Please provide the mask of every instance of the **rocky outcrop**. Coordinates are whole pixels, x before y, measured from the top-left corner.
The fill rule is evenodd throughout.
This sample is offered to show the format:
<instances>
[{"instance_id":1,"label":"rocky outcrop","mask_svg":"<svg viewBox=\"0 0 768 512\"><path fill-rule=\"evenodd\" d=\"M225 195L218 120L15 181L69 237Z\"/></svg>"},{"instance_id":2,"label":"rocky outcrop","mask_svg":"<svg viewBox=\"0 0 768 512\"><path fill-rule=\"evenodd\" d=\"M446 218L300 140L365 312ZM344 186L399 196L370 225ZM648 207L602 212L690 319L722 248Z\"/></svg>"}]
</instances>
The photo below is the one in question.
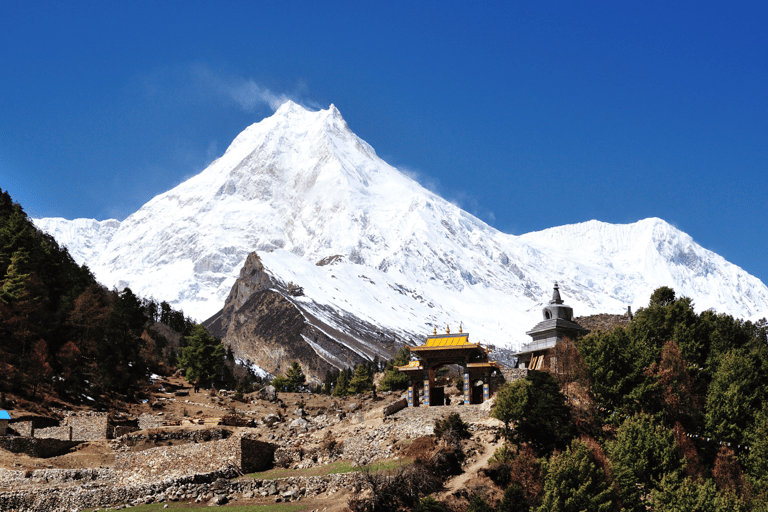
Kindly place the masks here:
<instances>
[{"instance_id":1,"label":"rocky outcrop","mask_svg":"<svg viewBox=\"0 0 768 512\"><path fill-rule=\"evenodd\" d=\"M590 331L602 331L607 332L613 330L616 326L625 327L629 325L631 319L627 313L619 315L611 314L601 314L578 317L573 320Z\"/></svg>"},{"instance_id":2,"label":"rocky outcrop","mask_svg":"<svg viewBox=\"0 0 768 512\"><path fill-rule=\"evenodd\" d=\"M294 283L284 283L273 278L267 271L256 253L251 253L231 290L223 309L203 324L231 348L238 359L249 361L272 374L284 374L294 360L299 362L310 381L322 382L328 369L352 367L373 358L390 359L394 352L392 343L381 342L382 336L380 329L347 315L339 322L345 326L343 331L324 322L301 300ZM328 316L339 315L334 311L323 311Z\"/></svg>"},{"instance_id":3,"label":"rocky outcrop","mask_svg":"<svg viewBox=\"0 0 768 512\"><path fill-rule=\"evenodd\" d=\"M266 290L273 286L272 278L266 273L263 265L256 252L252 252L248 256L238 278L232 288L225 302L223 309L203 323L213 335L223 339L226 334L235 311L241 308L254 293Z\"/></svg>"}]
</instances>

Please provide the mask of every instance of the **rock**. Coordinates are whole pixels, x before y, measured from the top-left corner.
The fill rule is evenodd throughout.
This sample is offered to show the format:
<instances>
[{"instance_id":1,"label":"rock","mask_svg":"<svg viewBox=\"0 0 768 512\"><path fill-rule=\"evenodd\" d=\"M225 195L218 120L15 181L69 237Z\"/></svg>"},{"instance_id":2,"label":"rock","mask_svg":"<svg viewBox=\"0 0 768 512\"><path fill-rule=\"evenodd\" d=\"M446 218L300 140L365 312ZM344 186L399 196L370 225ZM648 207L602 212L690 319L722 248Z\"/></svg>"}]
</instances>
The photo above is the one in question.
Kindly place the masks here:
<instances>
[{"instance_id":1,"label":"rock","mask_svg":"<svg viewBox=\"0 0 768 512\"><path fill-rule=\"evenodd\" d=\"M280 418L277 416L273 414L269 414L268 416L263 419L264 424L269 427L279 422L280 422Z\"/></svg>"},{"instance_id":2,"label":"rock","mask_svg":"<svg viewBox=\"0 0 768 512\"><path fill-rule=\"evenodd\" d=\"M309 423L308 421L302 418L297 418L290 423L289 427L292 429L297 428L306 429Z\"/></svg>"},{"instance_id":3,"label":"rock","mask_svg":"<svg viewBox=\"0 0 768 512\"><path fill-rule=\"evenodd\" d=\"M226 496L222 495L216 495L211 501L212 504L217 505L224 505L229 502L228 498Z\"/></svg>"},{"instance_id":4,"label":"rock","mask_svg":"<svg viewBox=\"0 0 768 512\"><path fill-rule=\"evenodd\" d=\"M354 411L359 407L357 403L352 403L347 407L352 411Z\"/></svg>"},{"instance_id":5,"label":"rock","mask_svg":"<svg viewBox=\"0 0 768 512\"><path fill-rule=\"evenodd\" d=\"M259 390L258 394L259 398L272 402L276 401L277 397L276 389L271 384Z\"/></svg>"}]
</instances>

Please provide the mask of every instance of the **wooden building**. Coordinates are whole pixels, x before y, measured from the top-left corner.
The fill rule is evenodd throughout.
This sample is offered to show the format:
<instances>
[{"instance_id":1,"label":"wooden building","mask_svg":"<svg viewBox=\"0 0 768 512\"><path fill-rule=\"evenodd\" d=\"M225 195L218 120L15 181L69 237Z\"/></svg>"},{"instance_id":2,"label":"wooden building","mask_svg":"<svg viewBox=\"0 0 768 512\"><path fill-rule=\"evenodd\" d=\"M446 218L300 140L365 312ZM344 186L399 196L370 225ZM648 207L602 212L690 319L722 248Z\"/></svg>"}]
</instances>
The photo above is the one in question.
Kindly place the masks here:
<instances>
[{"instance_id":1,"label":"wooden building","mask_svg":"<svg viewBox=\"0 0 768 512\"><path fill-rule=\"evenodd\" d=\"M397 369L409 376L408 401L409 407L419 407L419 388L423 386L424 394L424 406L444 405L444 388L435 385L435 372L441 368L450 365L457 365L461 367L464 380L464 404L482 403L490 398L490 386L491 376L494 371L500 371L501 367L498 363L489 361L488 356L489 350L478 343L469 343L469 333L463 333L461 328L458 334L451 334L448 327L445 334L437 334L436 328L432 336L428 336L424 345L410 348L411 353L419 359Z\"/></svg>"}]
</instances>

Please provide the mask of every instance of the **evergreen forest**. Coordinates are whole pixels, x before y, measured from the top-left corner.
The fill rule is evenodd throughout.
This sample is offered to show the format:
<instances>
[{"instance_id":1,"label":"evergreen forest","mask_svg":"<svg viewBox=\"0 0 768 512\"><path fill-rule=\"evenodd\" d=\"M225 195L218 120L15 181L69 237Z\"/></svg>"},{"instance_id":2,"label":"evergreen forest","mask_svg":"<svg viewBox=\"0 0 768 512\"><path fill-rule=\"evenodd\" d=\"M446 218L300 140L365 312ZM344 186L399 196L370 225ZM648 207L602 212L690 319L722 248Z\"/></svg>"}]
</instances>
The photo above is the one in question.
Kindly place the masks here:
<instances>
[{"instance_id":1,"label":"evergreen forest","mask_svg":"<svg viewBox=\"0 0 768 512\"><path fill-rule=\"evenodd\" d=\"M492 415L505 423L505 447L496 451L489 470L495 482L507 490L499 508L506 510L571 511L592 510L672 510L676 511L743 510L768 510L768 340L766 319L754 323L711 311L695 312L691 298L677 297L674 290L664 286L653 293L647 307L639 310L627 327L617 327L608 332L595 331L579 339L558 342L546 371L530 371L525 379L505 384L498 394Z\"/></svg>"},{"instance_id":2,"label":"evergreen forest","mask_svg":"<svg viewBox=\"0 0 768 512\"><path fill-rule=\"evenodd\" d=\"M60 400L104 405L109 399L137 398L152 373L167 374L179 367L188 368L195 379L234 387L236 383L230 370L234 362L232 356L227 360L223 346L181 312L173 309L168 303L137 297L130 289L110 290L98 283L89 269L76 263L65 249L59 246L53 237L37 229L19 204L13 201L7 191L0 190L0 368L0 392L4 401L7 392L32 405L54 405Z\"/></svg>"}]
</instances>

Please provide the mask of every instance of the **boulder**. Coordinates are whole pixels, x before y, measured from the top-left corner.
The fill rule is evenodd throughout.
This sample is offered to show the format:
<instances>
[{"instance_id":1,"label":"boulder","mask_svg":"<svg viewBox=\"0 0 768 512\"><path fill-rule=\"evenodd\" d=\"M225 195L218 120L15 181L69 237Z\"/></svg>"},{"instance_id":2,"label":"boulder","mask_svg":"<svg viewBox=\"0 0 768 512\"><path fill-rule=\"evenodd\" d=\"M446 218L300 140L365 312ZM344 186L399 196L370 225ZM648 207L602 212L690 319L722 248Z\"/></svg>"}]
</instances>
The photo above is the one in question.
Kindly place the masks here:
<instances>
[{"instance_id":1,"label":"boulder","mask_svg":"<svg viewBox=\"0 0 768 512\"><path fill-rule=\"evenodd\" d=\"M270 385L259 390L258 394L259 398L273 402L277 400L277 395L275 387Z\"/></svg>"},{"instance_id":2,"label":"boulder","mask_svg":"<svg viewBox=\"0 0 768 512\"><path fill-rule=\"evenodd\" d=\"M308 427L309 422L306 420L302 418L297 418L291 422L289 426L291 429L298 428L304 429Z\"/></svg>"},{"instance_id":3,"label":"boulder","mask_svg":"<svg viewBox=\"0 0 768 512\"><path fill-rule=\"evenodd\" d=\"M280 422L280 418L274 414L270 414L264 418L263 422L266 426L270 427L275 424L279 422Z\"/></svg>"}]
</instances>

